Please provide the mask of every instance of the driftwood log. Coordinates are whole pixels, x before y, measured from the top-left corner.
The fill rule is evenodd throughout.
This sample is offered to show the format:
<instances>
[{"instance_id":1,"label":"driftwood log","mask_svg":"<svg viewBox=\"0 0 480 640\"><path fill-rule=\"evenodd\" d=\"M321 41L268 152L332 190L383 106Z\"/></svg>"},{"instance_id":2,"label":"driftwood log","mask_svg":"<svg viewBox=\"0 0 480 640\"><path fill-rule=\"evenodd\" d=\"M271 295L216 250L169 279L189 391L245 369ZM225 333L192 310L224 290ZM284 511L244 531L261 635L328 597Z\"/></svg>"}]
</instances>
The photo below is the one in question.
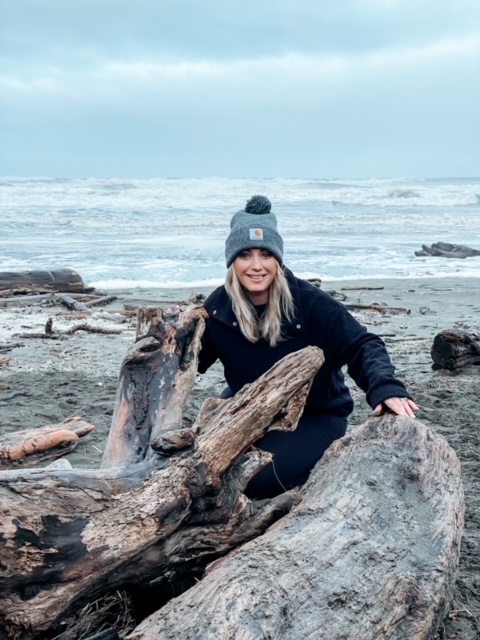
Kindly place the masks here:
<instances>
[{"instance_id":1,"label":"driftwood log","mask_svg":"<svg viewBox=\"0 0 480 640\"><path fill-rule=\"evenodd\" d=\"M78 606L117 589L156 586L179 576L201 577L206 566L213 561L202 581L143 622L130 636L136 640L155 638L315 638L344 639L432 639L448 605L455 576L463 514L463 500L459 461L444 439L414 420L389 416L369 422L331 447L303 490L288 492L268 501L250 502L242 492L251 477L270 460L270 454L249 448L268 428L295 429L313 378L324 357L314 346L288 356L230 400L207 399L192 428L182 428L181 408L194 380L204 311L194 307L178 315L149 309L139 314L138 339L122 365L112 426L100 470L14 470L0 472L0 638L41 639Z\"/></svg>"},{"instance_id":2,"label":"driftwood log","mask_svg":"<svg viewBox=\"0 0 480 640\"><path fill-rule=\"evenodd\" d=\"M54 293L43 293L41 294L14 295L13 297L8 297L0 296L0 308L4 308L16 306L32 306L36 304L54 303Z\"/></svg>"},{"instance_id":3,"label":"driftwood log","mask_svg":"<svg viewBox=\"0 0 480 640\"><path fill-rule=\"evenodd\" d=\"M72 293L69 295L65 294L45 293L34 294L30 293L14 294L16 293L10 290L7 292L0 292L0 308L16 306L31 306L37 304L53 304L57 301L64 305L67 309L90 313L92 307L106 305L116 300L118 296L110 295L103 295L88 299L84 302L75 300L74 296L79 294ZM14 295L8 298L12 294Z\"/></svg>"},{"instance_id":4,"label":"driftwood log","mask_svg":"<svg viewBox=\"0 0 480 640\"><path fill-rule=\"evenodd\" d=\"M80 301L76 300L67 294L65 293L57 293L56 297L58 301L68 309L76 311L87 311L89 310L88 306L84 303Z\"/></svg>"},{"instance_id":5,"label":"driftwood log","mask_svg":"<svg viewBox=\"0 0 480 640\"><path fill-rule=\"evenodd\" d=\"M61 331L54 330L53 325L53 319L49 318L46 323L43 332L31 332L14 334L14 336L23 339L50 339L57 340L81 331L106 335L119 334L123 332L123 329L101 327L89 325L86 323L75 325L65 330Z\"/></svg>"},{"instance_id":6,"label":"driftwood log","mask_svg":"<svg viewBox=\"0 0 480 640\"><path fill-rule=\"evenodd\" d=\"M438 369L443 368L453 370L458 369L471 364L476 365L480 365L480 327L474 327L466 329L451 329L442 331L435 336L431 350L431 356L434 363L431 368Z\"/></svg>"},{"instance_id":7,"label":"driftwood log","mask_svg":"<svg viewBox=\"0 0 480 640\"><path fill-rule=\"evenodd\" d=\"M215 640L222 638L301 640L308 638L331 640L422 640L433 639L448 608L455 579L463 520L463 492L459 459L445 440L413 418L388 416L372 419L333 445L313 471L297 505L263 535L215 562L199 583L149 617L127 637L131 640Z\"/></svg>"},{"instance_id":8,"label":"driftwood log","mask_svg":"<svg viewBox=\"0 0 480 640\"><path fill-rule=\"evenodd\" d=\"M411 309L400 307L393 307L376 303L369 304L359 303L343 303L349 310L356 311L372 311L377 312L383 315L387 314L396 315L403 314L408 315L411 313Z\"/></svg>"},{"instance_id":9,"label":"driftwood log","mask_svg":"<svg viewBox=\"0 0 480 640\"><path fill-rule=\"evenodd\" d=\"M419 257L430 256L463 259L470 257L480 256L480 251L467 246L441 242L438 242L433 244L429 247L422 244L422 250L418 251L415 251L415 255Z\"/></svg>"},{"instance_id":10,"label":"driftwood log","mask_svg":"<svg viewBox=\"0 0 480 640\"><path fill-rule=\"evenodd\" d=\"M31 467L44 464L49 461L54 460L69 453L75 449L80 439L92 431L96 427L78 417L73 417L55 425L50 425L39 428L18 431L0 436L0 470L22 465Z\"/></svg>"},{"instance_id":11,"label":"driftwood log","mask_svg":"<svg viewBox=\"0 0 480 640\"><path fill-rule=\"evenodd\" d=\"M321 351L313 347L288 356L258 380L228 401L214 400L206 401L192 429L178 429L176 402L167 400L170 394L177 399L177 375L194 378L204 311L198 309L182 313L179 322L169 322L166 330L158 320L144 338L137 342L126 359L127 368L136 356L139 360L139 371L134 380L139 394L131 397L137 434L130 438L130 418L122 422L122 392L115 411L120 427L111 427L122 443L119 447L108 445L102 470L16 470L0 472L0 638L37 638L56 625L75 605L126 585L145 586L186 565L193 571L240 544L262 533L273 521L286 513L294 501L289 493L265 503L253 505L242 493L249 479L271 459L269 454L255 451L242 455L269 427L288 429L295 428L312 380L323 359ZM164 369L162 379L155 378L158 362L153 354L160 349L177 370ZM154 377L162 393L148 382ZM150 453L148 442L157 453Z\"/></svg>"},{"instance_id":12,"label":"driftwood log","mask_svg":"<svg viewBox=\"0 0 480 640\"><path fill-rule=\"evenodd\" d=\"M8 291L26 292L30 291L41 292L75 292L82 293L91 291L94 289L86 286L80 276L75 270L68 268L53 270L36 270L20 272L0 272L0 291Z\"/></svg>"}]
</instances>

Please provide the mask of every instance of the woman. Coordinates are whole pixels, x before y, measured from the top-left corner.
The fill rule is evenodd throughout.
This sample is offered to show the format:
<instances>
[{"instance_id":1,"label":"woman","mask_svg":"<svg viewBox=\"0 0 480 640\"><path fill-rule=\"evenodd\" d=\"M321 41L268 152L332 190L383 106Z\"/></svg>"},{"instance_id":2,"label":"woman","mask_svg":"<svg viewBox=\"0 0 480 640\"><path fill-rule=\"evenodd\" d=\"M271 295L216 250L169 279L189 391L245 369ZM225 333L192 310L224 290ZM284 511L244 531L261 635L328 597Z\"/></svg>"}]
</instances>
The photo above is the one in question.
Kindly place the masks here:
<instances>
[{"instance_id":1,"label":"woman","mask_svg":"<svg viewBox=\"0 0 480 640\"><path fill-rule=\"evenodd\" d=\"M294 432L270 431L255 445L273 454L273 461L257 474L248 485L246 494L255 498L271 497L305 482L311 470L332 442L346 434L347 418L354 408L341 368L347 364L349 374L366 393L367 400L377 416L385 410L413 417L417 407L401 382L394 377L394 369L382 340L359 324L343 305L313 285L294 276L283 264L283 241L277 230L277 222L269 200L263 196L254 196L247 202L245 210L237 212L231 220L231 230L225 248L227 271L225 285L218 288L206 299L205 307L209 314L199 359L199 372L203 374L218 358L222 362L228 387L221 397L231 397L246 384L254 381L286 355L313 344L323 350L325 361L315 377L297 428Z\"/></svg>"}]
</instances>

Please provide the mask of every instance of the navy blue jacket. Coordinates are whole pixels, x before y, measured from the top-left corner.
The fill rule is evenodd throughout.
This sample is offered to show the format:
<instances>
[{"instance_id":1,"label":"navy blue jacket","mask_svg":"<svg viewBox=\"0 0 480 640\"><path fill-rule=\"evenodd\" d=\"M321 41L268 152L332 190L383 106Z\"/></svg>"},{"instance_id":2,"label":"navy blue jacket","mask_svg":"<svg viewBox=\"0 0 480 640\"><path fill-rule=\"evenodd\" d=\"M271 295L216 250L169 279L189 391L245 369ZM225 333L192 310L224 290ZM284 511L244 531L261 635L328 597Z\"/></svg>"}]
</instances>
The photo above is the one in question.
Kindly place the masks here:
<instances>
[{"instance_id":1,"label":"navy blue jacket","mask_svg":"<svg viewBox=\"0 0 480 640\"><path fill-rule=\"evenodd\" d=\"M308 282L297 278L287 268L285 271L295 306L294 320L283 325L285 339L272 348L266 340L262 339L255 343L248 341L241 332L229 298L224 286L219 287L209 295L204 305L209 314L199 359L199 372L203 374L218 358L223 363L226 382L234 393L255 380L286 355L310 345L318 346L324 353L325 361L314 379L306 404L306 411L330 414L345 417L353 411L353 401L344 380L342 366L347 365L349 374L366 394L367 401L372 408L391 397L410 397L402 383L394 377L394 369L382 339L367 331L350 313L345 307L331 296Z\"/></svg>"}]
</instances>

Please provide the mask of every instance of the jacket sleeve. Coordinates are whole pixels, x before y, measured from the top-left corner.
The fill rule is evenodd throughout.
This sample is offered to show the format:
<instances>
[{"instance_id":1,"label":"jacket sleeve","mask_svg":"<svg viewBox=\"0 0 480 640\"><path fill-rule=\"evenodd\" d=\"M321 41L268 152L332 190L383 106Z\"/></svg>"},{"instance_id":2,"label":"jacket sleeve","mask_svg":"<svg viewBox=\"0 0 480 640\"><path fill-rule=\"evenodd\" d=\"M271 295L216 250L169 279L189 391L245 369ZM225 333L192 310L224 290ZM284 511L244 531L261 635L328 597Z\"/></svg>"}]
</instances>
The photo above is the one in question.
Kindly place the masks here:
<instances>
[{"instance_id":1,"label":"jacket sleeve","mask_svg":"<svg viewBox=\"0 0 480 640\"><path fill-rule=\"evenodd\" d=\"M205 373L208 368L219 358L212 340L210 331L211 329L210 324L211 320L207 317L205 330L201 340L201 348L199 353L198 372L201 373Z\"/></svg>"},{"instance_id":2,"label":"jacket sleeve","mask_svg":"<svg viewBox=\"0 0 480 640\"><path fill-rule=\"evenodd\" d=\"M335 365L340 368L347 364L348 373L362 390L366 393L367 401L372 408L392 397L402 397L411 398L404 385L394 376L395 370L384 343L380 337L370 332L354 318L350 312L339 302L332 300L332 304L323 317L328 317L326 330L329 337L326 356L330 357Z\"/></svg>"}]
</instances>

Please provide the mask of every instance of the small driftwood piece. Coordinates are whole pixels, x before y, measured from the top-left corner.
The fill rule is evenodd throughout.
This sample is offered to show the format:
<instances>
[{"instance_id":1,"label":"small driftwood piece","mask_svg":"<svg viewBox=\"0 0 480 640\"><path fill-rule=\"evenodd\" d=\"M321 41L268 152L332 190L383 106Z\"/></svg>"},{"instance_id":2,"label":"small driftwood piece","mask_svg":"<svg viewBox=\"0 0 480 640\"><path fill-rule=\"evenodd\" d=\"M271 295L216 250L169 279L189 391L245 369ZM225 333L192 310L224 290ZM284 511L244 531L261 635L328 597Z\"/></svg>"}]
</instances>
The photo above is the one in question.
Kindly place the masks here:
<instances>
[{"instance_id":1,"label":"small driftwood piece","mask_svg":"<svg viewBox=\"0 0 480 640\"><path fill-rule=\"evenodd\" d=\"M29 333L25 333L13 334L17 337L24 339L62 339L62 334L53 330L53 318L48 318L45 325L43 333L37 332Z\"/></svg>"},{"instance_id":2,"label":"small driftwood piece","mask_svg":"<svg viewBox=\"0 0 480 640\"><path fill-rule=\"evenodd\" d=\"M106 335L111 335L123 333L126 330L122 329L99 327L92 326L85 323L79 324L62 331L57 331L53 329L53 319L49 318L46 323L45 328L43 333L36 332L15 334L15 336L24 339L62 339L67 336L72 335L80 331L84 331L92 333L96 333Z\"/></svg>"},{"instance_id":3,"label":"small driftwood piece","mask_svg":"<svg viewBox=\"0 0 480 640\"><path fill-rule=\"evenodd\" d=\"M385 305L374 303L369 304L355 303L343 303L349 310L358 311L373 311L377 312L381 314L395 314L393 315L404 314L409 315L411 312L411 310L407 308L387 306Z\"/></svg>"},{"instance_id":4,"label":"small driftwood piece","mask_svg":"<svg viewBox=\"0 0 480 640\"><path fill-rule=\"evenodd\" d=\"M480 327L473 327L464 330L458 329L451 329L442 331L435 336L431 350L431 356L434 362L432 369L446 369L455 370L471 364L476 365L480 365Z\"/></svg>"},{"instance_id":5,"label":"small driftwood piece","mask_svg":"<svg viewBox=\"0 0 480 640\"><path fill-rule=\"evenodd\" d=\"M68 268L53 270L38 270L19 272L0 272L0 290L12 290L42 292L76 292L83 293L95 290L91 287L87 287L80 276L75 270Z\"/></svg>"},{"instance_id":6,"label":"small driftwood piece","mask_svg":"<svg viewBox=\"0 0 480 640\"><path fill-rule=\"evenodd\" d=\"M69 310L83 312L89 312L92 307L106 305L116 300L118 296L112 295L99 296L82 301L76 299L75 294L70 295L62 293L58 293L55 297L59 302Z\"/></svg>"},{"instance_id":7,"label":"small driftwood piece","mask_svg":"<svg viewBox=\"0 0 480 640\"><path fill-rule=\"evenodd\" d=\"M89 310L88 306L84 303L76 300L67 294L60 293L56 295L57 300L67 308L67 309L77 311L87 311Z\"/></svg>"},{"instance_id":8,"label":"small driftwood piece","mask_svg":"<svg viewBox=\"0 0 480 640\"><path fill-rule=\"evenodd\" d=\"M31 467L42 465L69 453L75 449L80 439L92 431L96 427L79 417L72 417L58 424L4 434L0 436L0 469L6 469L21 465Z\"/></svg>"},{"instance_id":9,"label":"small driftwood piece","mask_svg":"<svg viewBox=\"0 0 480 640\"><path fill-rule=\"evenodd\" d=\"M302 640L309 637L318 640L433 640L448 610L456 575L463 522L464 502L460 463L454 451L444 439L416 420L405 417L386 415L370 420L332 445L315 469L300 494L301 500L291 511L264 534L214 563L201 581L145 620L128 636L128 640L175 640L179 638L214 640L221 638Z\"/></svg>"},{"instance_id":10,"label":"small driftwood piece","mask_svg":"<svg viewBox=\"0 0 480 640\"><path fill-rule=\"evenodd\" d=\"M124 333L125 329L108 328L102 327L97 327L82 323L83 324L76 325L62 332L61 331L61 335L67 336L76 333L80 331L85 331L91 333L96 333L106 335L110 335Z\"/></svg>"},{"instance_id":11,"label":"small driftwood piece","mask_svg":"<svg viewBox=\"0 0 480 640\"><path fill-rule=\"evenodd\" d=\"M342 286L341 291L357 291L361 290L362 291L364 290L368 291L373 290L382 290L385 288L382 286L349 286L347 287L343 287Z\"/></svg>"},{"instance_id":12,"label":"small driftwood piece","mask_svg":"<svg viewBox=\"0 0 480 640\"><path fill-rule=\"evenodd\" d=\"M419 257L430 256L463 259L470 257L480 256L480 251L467 246L441 242L432 243L431 247L422 244L422 251L415 251L415 255Z\"/></svg>"},{"instance_id":13,"label":"small driftwood piece","mask_svg":"<svg viewBox=\"0 0 480 640\"><path fill-rule=\"evenodd\" d=\"M96 306L104 306L116 300L117 300L117 296L113 295L105 295L107 296L102 296L85 302L85 304L88 308Z\"/></svg>"},{"instance_id":14,"label":"small driftwood piece","mask_svg":"<svg viewBox=\"0 0 480 640\"><path fill-rule=\"evenodd\" d=\"M255 451L243 453L270 428L295 428L312 380L324 358L320 350L312 346L290 355L230 400L206 400L192 429L182 429L177 404L190 389L178 390L194 381L205 310L196 308L165 318L151 312L146 335L133 346L125 361L132 381L117 397L116 421L112 425L109 441L101 470L14 470L0 472L0 637L30 639L43 637L73 606L128 585L145 586L177 571L198 572L213 559L261 533L292 507L295 498L289 493L253 507L242 492L251 477L271 459L270 454ZM130 438L130 415L139 433ZM165 365L152 354L157 350L164 353ZM157 368L163 371L163 378L155 377ZM138 372L131 373L136 358Z\"/></svg>"},{"instance_id":15,"label":"small driftwood piece","mask_svg":"<svg viewBox=\"0 0 480 640\"><path fill-rule=\"evenodd\" d=\"M16 343L0 344L0 353L5 353L12 350L16 348L24 347L24 343L14 342Z\"/></svg>"},{"instance_id":16,"label":"small driftwood piece","mask_svg":"<svg viewBox=\"0 0 480 640\"><path fill-rule=\"evenodd\" d=\"M53 301L53 294L47 293L43 294L21 295L10 297L0 297L0 308L10 307L17 306L31 306L37 304L41 304Z\"/></svg>"}]
</instances>

